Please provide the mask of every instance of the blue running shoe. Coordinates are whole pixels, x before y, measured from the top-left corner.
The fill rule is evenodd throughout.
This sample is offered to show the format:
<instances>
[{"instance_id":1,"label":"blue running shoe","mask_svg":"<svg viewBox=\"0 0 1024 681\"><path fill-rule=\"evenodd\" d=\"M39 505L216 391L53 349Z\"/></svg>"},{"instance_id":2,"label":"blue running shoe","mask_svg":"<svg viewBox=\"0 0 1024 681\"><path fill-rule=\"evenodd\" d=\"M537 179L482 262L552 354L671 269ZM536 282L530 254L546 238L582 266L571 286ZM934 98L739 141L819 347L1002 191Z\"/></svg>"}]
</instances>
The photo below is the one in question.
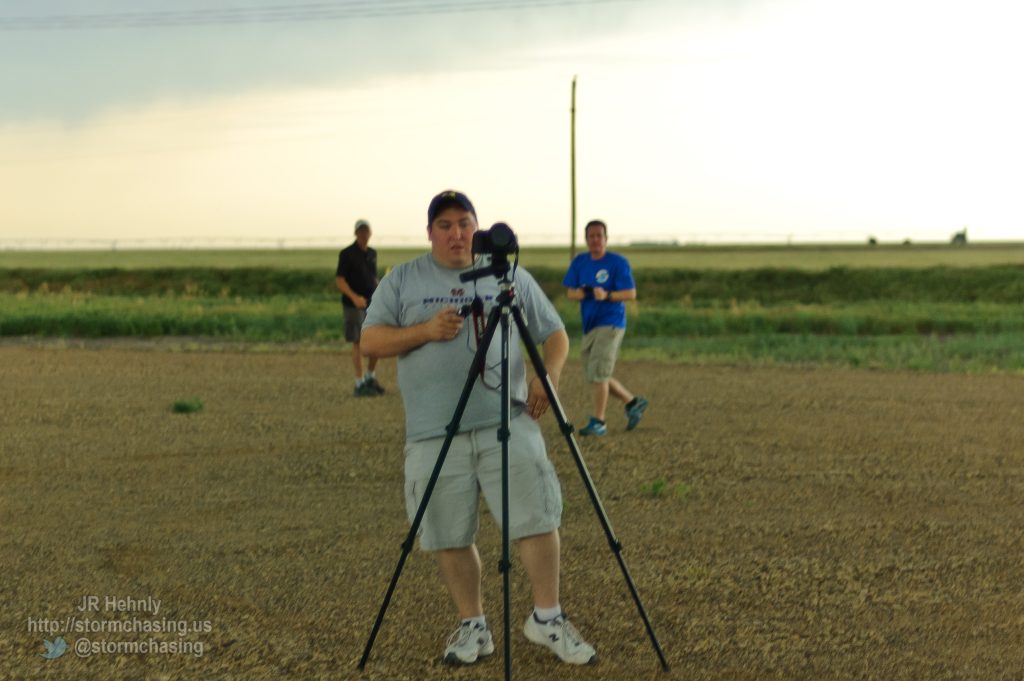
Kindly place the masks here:
<instances>
[{"instance_id":1,"label":"blue running shoe","mask_svg":"<svg viewBox=\"0 0 1024 681\"><path fill-rule=\"evenodd\" d=\"M591 417L587 425L578 432L582 436L603 436L607 434L607 426L595 417Z\"/></svg>"},{"instance_id":2,"label":"blue running shoe","mask_svg":"<svg viewBox=\"0 0 1024 681\"><path fill-rule=\"evenodd\" d=\"M637 396L632 407L626 407L625 411L628 421L626 429L628 431L634 429L640 421L644 412L649 404L647 399Z\"/></svg>"}]
</instances>

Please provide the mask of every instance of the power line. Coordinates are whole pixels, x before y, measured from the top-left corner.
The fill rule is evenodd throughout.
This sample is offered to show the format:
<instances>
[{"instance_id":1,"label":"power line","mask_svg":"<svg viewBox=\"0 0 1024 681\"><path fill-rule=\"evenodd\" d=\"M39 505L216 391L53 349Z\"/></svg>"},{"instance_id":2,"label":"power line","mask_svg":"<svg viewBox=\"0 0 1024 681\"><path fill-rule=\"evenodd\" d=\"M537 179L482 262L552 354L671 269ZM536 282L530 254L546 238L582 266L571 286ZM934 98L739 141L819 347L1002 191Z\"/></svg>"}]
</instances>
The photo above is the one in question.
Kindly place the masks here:
<instances>
[{"instance_id":1,"label":"power line","mask_svg":"<svg viewBox=\"0 0 1024 681\"><path fill-rule=\"evenodd\" d=\"M304 3L293 5L276 5L145 12L126 12L75 14L55 14L0 18L0 31L35 31L152 28L167 28L208 25L325 21L347 19L395 17L434 14L452 14L593 5L626 2L630 0L477 0L462 2L450 0L430 0L423 2L408 0L350 0L335 2Z\"/></svg>"}]
</instances>

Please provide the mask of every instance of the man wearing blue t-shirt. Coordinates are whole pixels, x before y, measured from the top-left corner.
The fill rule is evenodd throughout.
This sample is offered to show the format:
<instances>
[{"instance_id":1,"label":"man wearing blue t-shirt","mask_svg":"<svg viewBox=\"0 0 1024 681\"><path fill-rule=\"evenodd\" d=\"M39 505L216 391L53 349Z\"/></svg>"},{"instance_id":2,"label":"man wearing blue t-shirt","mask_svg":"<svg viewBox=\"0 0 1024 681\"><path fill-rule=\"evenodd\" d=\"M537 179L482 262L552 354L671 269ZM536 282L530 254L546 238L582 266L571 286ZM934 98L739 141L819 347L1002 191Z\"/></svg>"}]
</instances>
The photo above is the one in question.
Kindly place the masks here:
<instances>
[{"instance_id":1,"label":"man wearing blue t-shirt","mask_svg":"<svg viewBox=\"0 0 1024 681\"><path fill-rule=\"evenodd\" d=\"M609 393L626 403L627 430L635 429L649 403L644 397L636 396L612 376L620 345L625 332L626 320L624 301L636 299L636 287L628 260L619 254L607 251L607 228L604 222L595 219L586 225L585 232L588 251L574 258L563 280L569 300L579 301L583 325L584 336L581 353L586 378L593 386L594 412L587 425L579 431L581 435L601 436L607 434L605 414Z\"/></svg>"}]
</instances>

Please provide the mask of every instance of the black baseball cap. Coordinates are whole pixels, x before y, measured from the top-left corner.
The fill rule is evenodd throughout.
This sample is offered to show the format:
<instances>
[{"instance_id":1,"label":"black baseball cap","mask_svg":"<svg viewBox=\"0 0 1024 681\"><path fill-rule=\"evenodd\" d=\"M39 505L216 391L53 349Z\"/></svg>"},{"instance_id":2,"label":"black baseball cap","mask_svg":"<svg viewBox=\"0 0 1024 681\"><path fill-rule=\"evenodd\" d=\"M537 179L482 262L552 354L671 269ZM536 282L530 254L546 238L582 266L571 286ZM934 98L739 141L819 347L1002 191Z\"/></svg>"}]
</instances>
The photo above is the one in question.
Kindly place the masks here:
<instances>
[{"instance_id":1,"label":"black baseball cap","mask_svg":"<svg viewBox=\"0 0 1024 681\"><path fill-rule=\"evenodd\" d=\"M464 193L452 190L446 190L433 197L428 208L428 226L432 223L441 212L452 207L458 207L471 213L475 219L476 213L473 204Z\"/></svg>"}]
</instances>

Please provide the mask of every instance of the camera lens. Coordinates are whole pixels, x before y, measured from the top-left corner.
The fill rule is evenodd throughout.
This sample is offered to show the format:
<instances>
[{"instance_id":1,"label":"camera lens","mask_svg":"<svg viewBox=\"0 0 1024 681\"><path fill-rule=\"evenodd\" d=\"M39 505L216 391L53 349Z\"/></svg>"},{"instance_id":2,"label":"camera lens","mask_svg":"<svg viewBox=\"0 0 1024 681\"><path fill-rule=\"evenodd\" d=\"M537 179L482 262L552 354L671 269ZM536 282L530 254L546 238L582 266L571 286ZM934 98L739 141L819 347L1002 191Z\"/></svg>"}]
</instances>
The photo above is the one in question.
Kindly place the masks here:
<instances>
[{"instance_id":1,"label":"camera lens","mask_svg":"<svg viewBox=\"0 0 1024 681\"><path fill-rule=\"evenodd\" d=\"M495 223L491 229L491 241L495 249L505 252L509 252L515 249L515 235L509 226L504 223Z\"/></svg>"}]
</instances>

